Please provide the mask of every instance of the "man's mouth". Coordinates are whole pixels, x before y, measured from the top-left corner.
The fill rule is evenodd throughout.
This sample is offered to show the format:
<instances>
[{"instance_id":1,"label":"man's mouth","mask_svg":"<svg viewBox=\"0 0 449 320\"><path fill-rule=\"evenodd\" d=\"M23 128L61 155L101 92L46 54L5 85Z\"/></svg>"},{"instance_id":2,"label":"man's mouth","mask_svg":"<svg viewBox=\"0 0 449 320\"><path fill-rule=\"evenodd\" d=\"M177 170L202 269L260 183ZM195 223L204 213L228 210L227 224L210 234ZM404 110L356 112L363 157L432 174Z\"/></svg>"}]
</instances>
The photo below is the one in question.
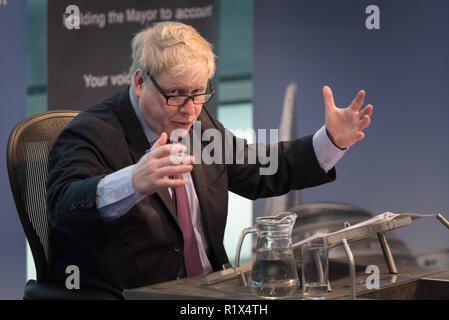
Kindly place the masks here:
<instances>
[{"instance_id":1,"label":"man's mouth","mask_svg":"<svg viewBox=\"0 0 449 320\"><path fill-rule=\"evenodd\" d=\"M174 123L178 125L183 126L191 125L192 123L192 121L173 121Z\"/></svg>"}]
</instances>

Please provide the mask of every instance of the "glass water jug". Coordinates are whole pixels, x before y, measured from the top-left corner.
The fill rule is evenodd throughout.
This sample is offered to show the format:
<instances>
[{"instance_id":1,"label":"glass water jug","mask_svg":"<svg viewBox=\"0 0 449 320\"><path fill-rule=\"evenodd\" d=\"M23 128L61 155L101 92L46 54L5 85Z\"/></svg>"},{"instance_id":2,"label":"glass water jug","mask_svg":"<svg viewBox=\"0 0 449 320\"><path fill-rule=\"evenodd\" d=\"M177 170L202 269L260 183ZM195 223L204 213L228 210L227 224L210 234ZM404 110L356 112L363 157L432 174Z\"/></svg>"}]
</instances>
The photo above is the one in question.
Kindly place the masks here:
<instances>
[{"instance_id":1,"label":"glass water jug","mask_svg":"<svg viewBox=\"0 0 449 320\"><path fill-rule=\"evenodd\" d=\"M292 248L291 237L291 232L297 217L295 213L288 212L284 212L274 216L259 217L255 219L255 226L244 229L241 233L236 254L236 264L238 268L240 257L240 249L245 236L250 233L257 232L257 244L256 251L248 284L251 291L257 296L270 299L285 298L294 295L299 285L299 281Z\"/></svg>"}]
</instances>

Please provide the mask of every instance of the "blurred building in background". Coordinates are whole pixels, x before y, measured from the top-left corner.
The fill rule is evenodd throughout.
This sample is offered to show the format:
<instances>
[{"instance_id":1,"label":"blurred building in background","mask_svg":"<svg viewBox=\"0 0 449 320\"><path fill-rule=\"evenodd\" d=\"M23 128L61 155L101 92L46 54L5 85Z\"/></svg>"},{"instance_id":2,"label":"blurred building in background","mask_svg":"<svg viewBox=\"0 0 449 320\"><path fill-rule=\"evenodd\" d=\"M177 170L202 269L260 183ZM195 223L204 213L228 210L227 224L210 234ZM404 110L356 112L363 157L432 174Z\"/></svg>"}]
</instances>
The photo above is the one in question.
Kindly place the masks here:
<instances>
[{"instance_id":1,"label":"blurred building in background","mask_svg":"<svg viewBox=\"0 0 449 320\"><path fill-rule=\"evenodd\" d=\"M447 250L441 250L423 253L422 254L418 254L416 258L419 266L429 268L434 268L438 269L447 270L449 271L449 249L445 249Z\"/></svg>"}]
</instances>

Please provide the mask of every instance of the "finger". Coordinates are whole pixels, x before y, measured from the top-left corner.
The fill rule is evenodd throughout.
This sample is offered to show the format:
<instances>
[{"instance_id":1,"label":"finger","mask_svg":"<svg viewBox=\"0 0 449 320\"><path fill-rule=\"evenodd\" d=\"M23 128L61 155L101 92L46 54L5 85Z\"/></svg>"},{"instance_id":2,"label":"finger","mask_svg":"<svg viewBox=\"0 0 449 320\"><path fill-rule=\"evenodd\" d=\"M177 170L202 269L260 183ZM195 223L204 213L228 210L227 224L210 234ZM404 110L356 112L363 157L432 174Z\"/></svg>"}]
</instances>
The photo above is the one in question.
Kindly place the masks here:
<instances>
[{"instance_id":1,"label":"finger","mask_svg":"<svg viewBox=\"0 0 449 320\"><path fill-rule=\"evenodd\" d=\"M360 130L362 130L368 127L371 121L369 116L365 115L360 124Z\"/></svg>"},{"instance_id":2,"label":"finger","mask_svg":"<svg viewBox=\"0 0 449 320\"><path fill-rule=\"evenodd\" d=\"M165 188L169 187L171 188L185 185L185 180L183 179L175 179L169 178L167 175L167 177L159 179L157 183L158 188Z\"/></svg>"},{"instance_id":3,"label":"finger","mask_svg":"<svg viewBox=\"0 0 449 320\"><path fill-rule=\"evenodd\" d=\"M355 111L358 111L361 107L363 104L365 96L365 92L364 90L360 90L357 94L355 98L353 100L350 106L351 109Z\"/></svg>"},{"instance_id":4,"label":"finger","mask_svg":"<svg viewBox=\"0 0 449 320\"><path fill-rule=\"evenodd\" d=\"M156 168L159 168L167 166L172 166L182 164L192 164L195 160L193 156L180 156L176 157L176 158L171 155L164 157L156 160Z\"/></svg>"},{"instance_id":5,"label":"finger","mask_svg":"<svg viewBox=\"0 0 449 320\"><path fill-rule=\"evenodd\" d=\"M330 88L331 87L325 86L323 88L323 97L326 109L330 107L335 107L335 105L332 92Z\"/></svg>"},{"instance_id":6,"label":"finger","mask_svg":"<svg viewBox=\"0 0 449 320\"><path fill-rule=\"evenodd\" d=\"M360 115L360 119L363 119L365 115L369 116L369 118L372 114L373 110L373 106L370 104L368 105L361 111L360 112L359 117Z\"/></svg>"},{"instance_id":7,"label":"finger","mask_svg":"<svg viewBox=\"0 0 449 320\"><path fill-rule=\"evenodd\" d=\"M167 142L168 137L166 133L164 131L159 138L151 147L153 149L155 149L166 144Z\"/></svg>"},{"instance_id":8,"label":"finger","mask_svg":"<svg viewBox=\"0 0 449 320\"><path fill-rule=\"evenodd\" d=\"M355 138L356 141L359 141L365 138L365 134L363 132L359 132L357 133L356 133L354 138Z\"/></svg>"},{"instance_id":9,"label":"finger","mask_svg":"<svg viewBox=\"0 0 449 320\"><path fill-rule=\"evenodd\" d=\"M172 154L174 155L180 153L184 153L187 151L187 147L181 144L167 144L158 147L154 149L152 147L152 150L150 154L152 158L158 159L169 155Z\"/></svg>"},{"instance_id":10,"label":"finger","mask_svg":"<svg viewBox=\"0 0 449 320\"><path fill-rule=\"evenodd\" d=\"M171 153L168 157L169 157L169 161L174 165L185 164L191 164L194 162L195 158L192 156L182 154L175 154Z\"/></svg>"},{"instance_id":11,"label":"finger","mask_svg":"<svg viewBox=\"0 0 449 320\"><path fill-rule=\"evenodd\" d=\"M162 177L166 177L173 176L185 173L190 172L193 170L193 165L177 165L175 166L166 166L158 169L157 172L157 176L161 178Z\"/></svg>"},{"instance_id":12,"label":"finger","mask_svg":"<svg viewBox=\"0 0 449 320\"><path fill-rule=\"evenodd\" d=\"M185 180L183 179L170 179L168 178L163 180L162 187L166 187L173 188L185 185Z\"/></svg>"}]
</instances>

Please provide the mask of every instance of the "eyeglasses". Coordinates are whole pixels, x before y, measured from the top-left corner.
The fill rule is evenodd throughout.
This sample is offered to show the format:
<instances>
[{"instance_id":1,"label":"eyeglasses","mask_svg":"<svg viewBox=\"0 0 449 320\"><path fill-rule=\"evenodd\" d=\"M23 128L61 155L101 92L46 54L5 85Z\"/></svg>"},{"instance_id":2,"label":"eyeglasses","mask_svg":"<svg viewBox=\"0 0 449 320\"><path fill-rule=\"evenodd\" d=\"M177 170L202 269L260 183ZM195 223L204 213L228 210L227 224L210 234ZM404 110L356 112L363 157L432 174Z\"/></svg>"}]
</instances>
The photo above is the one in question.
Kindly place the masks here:
<instances>
[{"instance_id":1,"label":"eyeglasses","mask_svg":"<svg viewBox=\"0 0 449 320\"><path fill-rule=\"evenodd\" d=\"M215 94L214 89L212 83L210 79L208 81L209 92L202 94L186 95L182 95L170 96L162 89L148 72L146 72L155 88L157 89L166 100L166 104L170 106L181 106L187 103L189 99L193 99L192 100L194 104L204 104L210 101Z\"/></svg>"}]
</instances>

